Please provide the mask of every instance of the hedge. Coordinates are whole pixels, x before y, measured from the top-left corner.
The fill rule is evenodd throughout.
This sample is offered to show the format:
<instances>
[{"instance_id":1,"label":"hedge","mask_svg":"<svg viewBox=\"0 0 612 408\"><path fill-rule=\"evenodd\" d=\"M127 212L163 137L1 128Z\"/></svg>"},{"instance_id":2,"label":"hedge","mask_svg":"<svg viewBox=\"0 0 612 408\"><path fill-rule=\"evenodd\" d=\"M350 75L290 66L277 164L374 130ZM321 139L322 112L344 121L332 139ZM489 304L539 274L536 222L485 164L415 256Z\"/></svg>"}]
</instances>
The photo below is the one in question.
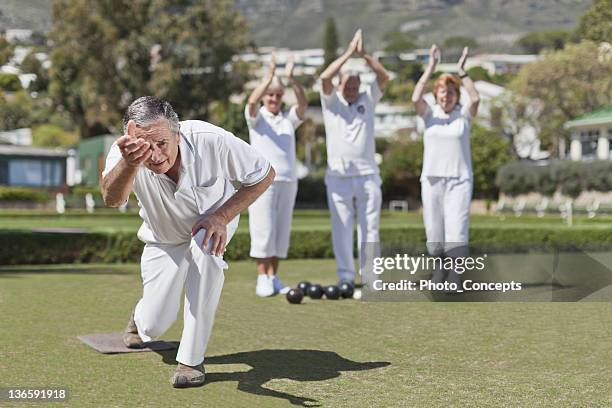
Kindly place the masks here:
<instances>
[{"instance_id":1,"label":"hedge","mask_svg":"<svg viewBox=\"0 0 612 408\"><path fill-rule=\"evenodd\" d=\"M532 192L537 192L545 196L552 196L558 189L562 194L572 197L577 197L583 191L598 191L603 192L612 191L612 161L575 162L571 161L555 161L543 166L533 162L515 162L504 165L498 171L496 177L496 184L502 192L511 196L515 196Z\"/></svg>"},{"instance_id":2,"label":"hedge","mask_svg":"<svg viewBox=\"0 0 612 408\"><path fill-rule=\"evenodd\" d=\"M40 202L45 202L50 199L49 195L46 191L38 189L25 188L19 187L0 187L0 201L5 201Z\"/></svg>"},{"instance_id":3,"label":"hedge","mask_svg":"<svg viewBox=\"0 0 612 408\"><path fill-rule=\"evenodd\" d=\"M143 246L134 233L64 233L9 231L2 231L0 235L0 265L106 262L139 262ZM555 248L563 250L610 250L612 246L612 231L601 230L551 229L512 229L478 228L470 231L471 241L470 245L473 253L512 253L539 250L549 251ZM294 231L288 257L292 259L309 258L332 258L331 231ZM381 229L381 240L383 248L407 251L422 248L425 240L424 230L421 228ZM248 259L250 240L248 232L239 232L234 236L226 254L227 260L239 260Z\"/></svg>"}]
</instances>

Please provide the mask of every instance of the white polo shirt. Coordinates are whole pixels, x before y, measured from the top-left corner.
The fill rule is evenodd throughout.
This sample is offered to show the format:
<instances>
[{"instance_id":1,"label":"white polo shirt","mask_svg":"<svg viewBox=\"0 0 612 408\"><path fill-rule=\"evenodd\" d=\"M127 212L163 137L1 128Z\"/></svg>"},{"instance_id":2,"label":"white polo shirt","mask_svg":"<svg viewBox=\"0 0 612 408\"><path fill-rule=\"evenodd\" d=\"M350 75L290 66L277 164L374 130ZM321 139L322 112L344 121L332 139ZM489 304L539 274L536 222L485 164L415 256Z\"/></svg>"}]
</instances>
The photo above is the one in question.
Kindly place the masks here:
<instances>
[{"instance_id":1,"label":"white polo shirt","mask_svg":"<svg viewBox=\"0 0 612 408\"><path fill-rule=\"evenodd\" d=\"M289 111L281 112L275 115L269 111L263 106L259 109L255 117L250 116L248 105L245 108L245 116L249 131L250 143L258 152L269 160L276 172L275 181L283 181L292 182L297 181L296 164L295 131L302 123L297 114L297 107L293 106Z\"/></svg>"},{"instance_id":2,"label":"white polo shirt","mask_svg":"<svg viewBox=\"0 0 612 408\"><path fill-rule=\"evenodd\" d=\"M345 100L339 91L335 91L326 96L321 89L321 101L326 134L327 159L328 165L327 174L342 177L376 174L379 172L375 159L374 108L382 97L382 93L378 86L377 81L374 81L366 92L361 92L356 101L350 104Z\"/></svg>"},{"instance_id":3,"label":"white polo shirt","mask_svg":"<svg viewBox=\"0 0 612 408\"><path fill-rule=\"evenodd\" d=\"M164 174L157 174L142 165L134 180L133 190L138 200L140 210L139 214L144 221L138 232L139 239L146 243L161 244L183 244L190 241L192 226L205 214L212 213L233 195L235 191L232 182L248 185L255 184L265 178L271 167L269 162L251 146L223 129L203 121L192 120L180 122L180 141L179 145L181 165L178 185ZM106 176L122 158L119 147L114 143L108 154L103 175Z\"/></svg>"},{"instance_id":4,"label":"white polo shirt","mask_svg":"<svg viewBox=\"0 0 612 408\"><path fill-rule=\"evenodd\" d=\"M451 113L445 113L443 109L437 104L432 107L428 104L428 108L423 118L425 123L424 140L424 154L421 181L425 177L456 177L460 179L472 179L472 169L470 143L471 117L468 104L464 106L457 104Z\"/></svg>"}]
</instances>

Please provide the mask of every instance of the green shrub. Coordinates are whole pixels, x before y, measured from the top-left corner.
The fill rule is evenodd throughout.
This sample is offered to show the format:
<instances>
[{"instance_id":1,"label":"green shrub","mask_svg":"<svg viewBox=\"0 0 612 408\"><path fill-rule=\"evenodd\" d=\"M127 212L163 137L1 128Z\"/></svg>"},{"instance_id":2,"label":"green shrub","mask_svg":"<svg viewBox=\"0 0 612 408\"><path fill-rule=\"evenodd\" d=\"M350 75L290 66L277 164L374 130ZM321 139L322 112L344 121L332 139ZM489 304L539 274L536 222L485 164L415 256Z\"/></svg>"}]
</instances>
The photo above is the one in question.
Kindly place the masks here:
<instances>
[{"instance_id":1,"label":"green shrub","mask_svg":"<svg viewBox=\"0 0 612 408\"><path fill-rule=\"evenodd\" d=\"M18 75L14 74L6 73L0 73L0 90L8 92L16 92L22 89L22 86Z\"/></svg>"},{"instance_id":2,"label":"green shrub","mask_svg":"<svg viewBox=\"0 0 612 408\"><path fill-rule=\"evenodd\" d=\"M34 127L32 132L33 146L52 147L63 147L67 148L75 145L78 141L78 137L75 133L66 131L57 125L49 124L45 124Z\"/></svg>"},{"instance_id":3,"label":"green shrub","mask_svg":"<svg viewBox=\"0 0 612 408\"><path fill-rule=\"evenodd\" d=\"M0 201L11 201L34 202L44 202L49 201L50 198L48 193L43 190L34 189L17 187L0 187Z\"/></svg>"},{"instance_id":4,"label":"green shrub","mask_svg":"<svg viewBox=\"0 0 612 408\"><path fill-rule=\"evenodd\" d=\"M134 233L43 233L12 231L1 231L0 236L0 265L106 262L139 262L143 246ZM511 253L535 251L550 251L554 249L569 250L608 250L612 245L612 230L586 230L564 229L477 228L470 231L471 242L470 246L473 253ZM291 238L291 244L288 255L289 259L314 258L332 258L331 231L293 231ZM406 251L422 247L425 240L424 228L381 229L381 240L383 247ZM249 259L250 238L248 232L239 232L231 239L226 255L227 261Z\"/></svg>"},{"instance_id":5,"label":"green shrub","mask_svg":"<svg viewBox=\"0 0 612 408\"><path fill-rule=\"evenodd\" d=\"M326 194L326 189L323 176L308 176L298 181L298 189L296 202L301 203L305 203L309 205L313 205L324 206L327 201Z\"/></svg>"},{"instance_id":6,"label":"green shrub","mask_svg":"<svg viewBox=\"0 0 612 408\"><path fill-rule=\"evenodd\" d=\"M533 192L538 192L543 195L550 196L557 190L567 196L576 198L582 191L598 191L603 192L612 191L612 162L608 161L580 162L566 161L557 161L545 166L541 166L531 162L514 162L506 164L497 171L496 184L502 192L511 196Z\"/></svg>"}]
</instances>

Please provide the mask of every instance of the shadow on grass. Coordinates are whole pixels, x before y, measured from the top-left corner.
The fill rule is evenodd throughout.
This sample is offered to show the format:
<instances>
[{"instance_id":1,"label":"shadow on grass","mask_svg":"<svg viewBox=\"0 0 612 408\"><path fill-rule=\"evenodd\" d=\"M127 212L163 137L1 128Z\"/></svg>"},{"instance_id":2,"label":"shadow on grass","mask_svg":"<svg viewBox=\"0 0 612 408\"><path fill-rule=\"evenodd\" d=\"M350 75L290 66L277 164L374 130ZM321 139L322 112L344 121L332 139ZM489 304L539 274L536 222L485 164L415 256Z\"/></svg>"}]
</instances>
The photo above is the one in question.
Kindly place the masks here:
<instances>
[{"instance_id":1,"label":"shadow on grass","mask_svg":"<svg viewBox=\"0 0 612 408\"><path fill-rule=\"evenodd\" d=\"M320 406L317 400L277 391L264 387L266 382L276 379L287 379L293 381L322 381L338 377L342 371L362 371L389 366L390 362L366 362L362 363L349 360L331 351L295 349L265 349L260 350L208 357L205 360L205 365L244 364L251 366L250 370L246 371L219 373L206 373L207 383L230 381L238 381L237 390L253 394L284 399L295 405L306 406ZM175 364L176 350L157 351L167 364Z\"/></svg>"}]
</instances>

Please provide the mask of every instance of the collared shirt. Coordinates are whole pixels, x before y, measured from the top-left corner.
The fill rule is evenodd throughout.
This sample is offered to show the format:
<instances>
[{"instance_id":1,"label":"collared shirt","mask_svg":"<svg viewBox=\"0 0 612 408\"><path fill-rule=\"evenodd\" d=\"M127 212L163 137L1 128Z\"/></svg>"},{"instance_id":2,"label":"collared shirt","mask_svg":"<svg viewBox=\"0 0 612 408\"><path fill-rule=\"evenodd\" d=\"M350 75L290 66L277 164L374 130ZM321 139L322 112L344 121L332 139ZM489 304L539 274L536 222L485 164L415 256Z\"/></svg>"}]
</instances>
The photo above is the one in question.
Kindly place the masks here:
<instances>
[{"instance_id":1,"label":"collared shirt","mask_svg":"<svg viewBox=\"0 0 612 408\"><path fill-rule=\"evenodd\" d=\"M379 172L375 157L374 108L382 97L382 93L378 86L377 81L374 81L366 92L361 92L356 100L349 104L338 90L326 95L321 89L321 101L326 134L327 158L328 163L327 174L338 176L351 176L375 174Z\"/></svg>"},{"instance_id":2,"label":"collared shirt","mask_svg":"<svg viewBox=\"0 0 612 408\"><path fill-rule=\"evenodd\" d=\"M456 177L462 179L472 179L472 169L470 143L471 116L468 105L463 106L458 103L451 112L447 113L437 104L432 107L428 105L427 111L423 117L425 123L423 167L421 177Z\"/></svg>"},{"instance_id":3,"label":"collared shirt","mask_svg":"<svg viewBox=\"0 0 612 408\"><path fill-rule=\"evenodd\" d=\"M157 174L142 165L138 171L134 181L133 190L137 198L143 223L137 235L144 243L167 244L181 244L189 242L193 225L205 214L211 214L233 195L235 191L232 182L244 185L253 185L264 179L270 170L270 163L248 144L225 130L206 122L193 120L180 122L180 174L178 184L173 181L165 174ZM103 175L106 176L122 158L119 147L114 143L108 154Z\"/></svg>"},{"instance_id":4,"label":"collared shirt","mask_svg":"<svg viewBox=\"0 0 612 408\"><path fill-rule=\"evenodd\" d=\"M275 170L276 174L275 181L297 181L295 143L295 130L302 123L297 114L297 109L294 105L289 111L281 112L275 115L269 111L263 106L259 109L255 117L250 116L248 105L245 108L245 117L249 130L250 144L261 154L268 159Z\"/></svg>"}]
</instances>

